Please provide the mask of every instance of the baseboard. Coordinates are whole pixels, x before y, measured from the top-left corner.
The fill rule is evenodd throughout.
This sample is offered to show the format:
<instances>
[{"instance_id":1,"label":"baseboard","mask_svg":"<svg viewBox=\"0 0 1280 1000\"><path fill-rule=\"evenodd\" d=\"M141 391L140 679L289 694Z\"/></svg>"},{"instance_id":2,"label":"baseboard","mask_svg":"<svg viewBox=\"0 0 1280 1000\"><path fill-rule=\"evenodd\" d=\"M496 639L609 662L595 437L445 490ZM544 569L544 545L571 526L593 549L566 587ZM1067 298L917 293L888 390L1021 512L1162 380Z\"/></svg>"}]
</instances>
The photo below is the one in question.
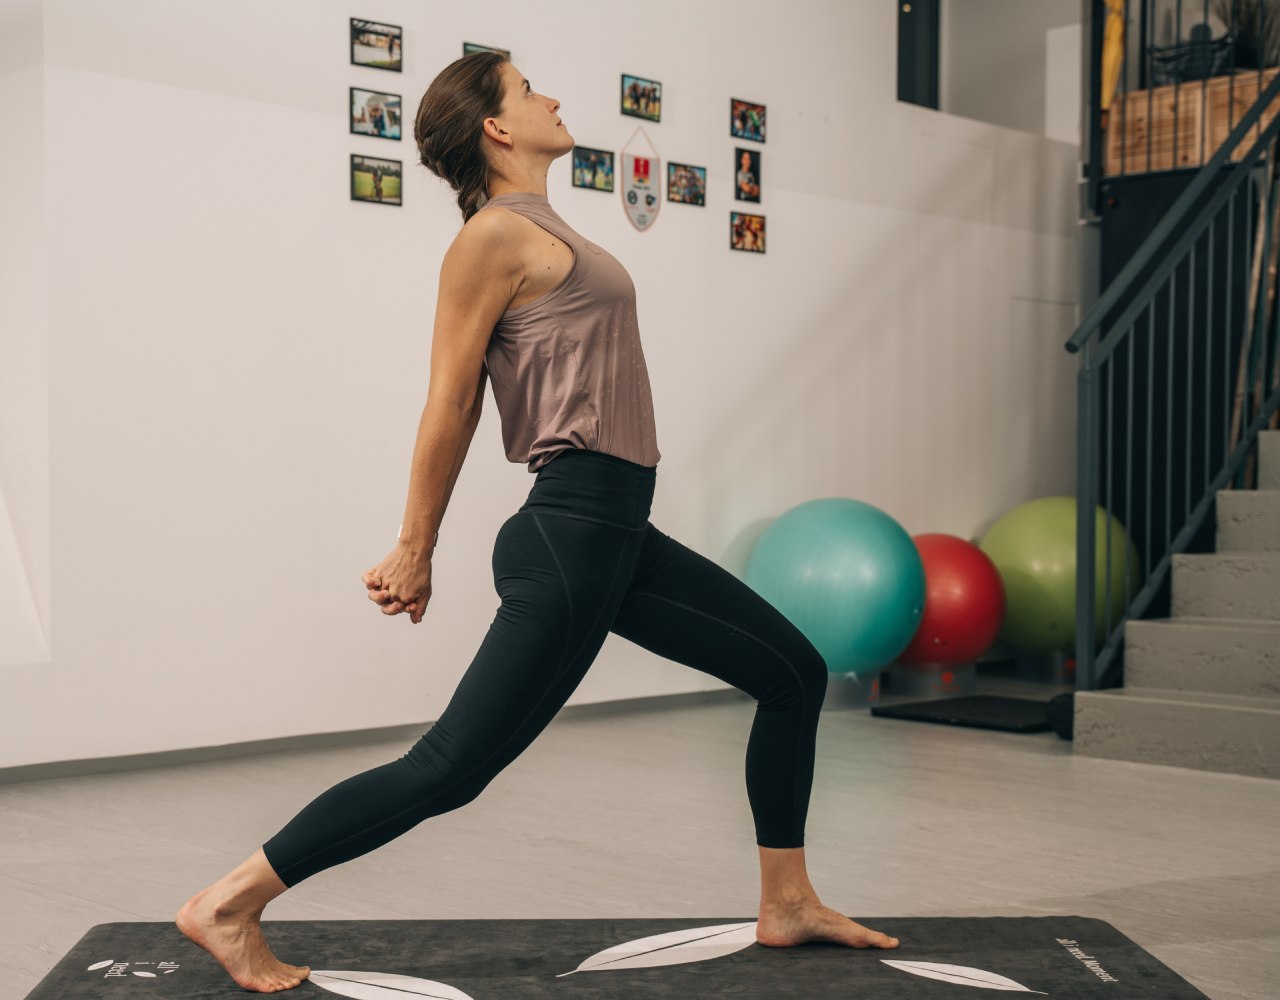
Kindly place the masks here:
<instances>
[{"instance_id":1,"label":"baseboard","mask_svg":"<svg viewBox=\"0 0 1280 1000\"><path fill-rule=\"evenodd\" d=\"M0 769L0 785L95 774L114 773L279 753L343 747L398 740L415 740L433 724L429 721L357 730L311 734L147 753L31 764ZM752 699L737 688L727 688L572 705L564 707L556 718L579 718L691 707L708 704Z\"/></svg>"}]
</instances>

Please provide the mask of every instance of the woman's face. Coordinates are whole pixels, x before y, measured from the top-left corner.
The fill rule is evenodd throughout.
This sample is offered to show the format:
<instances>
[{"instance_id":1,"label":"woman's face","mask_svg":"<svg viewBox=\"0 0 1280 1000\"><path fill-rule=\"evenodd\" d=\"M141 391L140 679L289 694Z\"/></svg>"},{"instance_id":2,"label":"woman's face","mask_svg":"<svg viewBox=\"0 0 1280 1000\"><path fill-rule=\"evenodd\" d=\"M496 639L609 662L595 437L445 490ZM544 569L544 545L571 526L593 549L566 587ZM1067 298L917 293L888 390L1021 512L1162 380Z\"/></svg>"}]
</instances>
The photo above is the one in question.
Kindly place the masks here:
<instances>
[{"instance_id":1,"label":"woman's face","mask_svg":"<svg viewBox=\"0 0 1280 1000\"><path fill-rule=\"evenodd\" d=\"M513 64L505 62L501 69L504 79L504 96L499 127L511 134L518 147L533 148L554 152L557 157L572 149L575 142L557 113L560 106L559 100L538 93L524 76Z\"/></svg>"}]
</instances>

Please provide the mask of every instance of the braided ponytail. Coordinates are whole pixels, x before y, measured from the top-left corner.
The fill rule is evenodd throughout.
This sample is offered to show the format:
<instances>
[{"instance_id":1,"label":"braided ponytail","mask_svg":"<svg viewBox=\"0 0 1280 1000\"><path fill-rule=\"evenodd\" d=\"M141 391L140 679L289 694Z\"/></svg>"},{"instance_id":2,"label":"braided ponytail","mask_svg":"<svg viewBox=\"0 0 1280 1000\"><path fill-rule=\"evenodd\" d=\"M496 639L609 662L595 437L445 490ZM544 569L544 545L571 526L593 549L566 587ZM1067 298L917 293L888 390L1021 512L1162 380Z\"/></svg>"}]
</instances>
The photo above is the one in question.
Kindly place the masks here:
<instances>
[{"instance_id":1,"label":"braided ponytail","mask_svg":"<svg viewBox=\"0 0 1280 1000\"><path fill-rule=\"evenodd\" d=\"M482 145L483 133L481 124L485 118L500 115L503 98L501 65L508 60L500 52L484 51L467 54L451 63L434 79L421 99L415 122L415 137L422 165L449 183L457 193L457 201L465 223L487 202L490 167Z\"/></svg>"}]
</instances>

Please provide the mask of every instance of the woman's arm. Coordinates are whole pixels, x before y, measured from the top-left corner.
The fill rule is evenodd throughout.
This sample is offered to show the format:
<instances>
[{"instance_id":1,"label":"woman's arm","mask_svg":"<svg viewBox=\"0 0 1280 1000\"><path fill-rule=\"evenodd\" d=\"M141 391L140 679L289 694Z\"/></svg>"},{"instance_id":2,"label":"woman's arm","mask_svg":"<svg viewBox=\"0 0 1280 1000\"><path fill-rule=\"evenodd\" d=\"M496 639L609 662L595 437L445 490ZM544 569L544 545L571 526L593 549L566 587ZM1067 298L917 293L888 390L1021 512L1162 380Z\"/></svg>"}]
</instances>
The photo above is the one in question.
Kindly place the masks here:
<instances>
[{"instance_id":1,"label":"woman's arm","mask_svg":"<svg viewBox=\"0 0 1280 1000\"><path fill-rule=\"evenodd\" d=\"M429 556L480 416L488 373L483 360L492 331L514 295L523 275L519 243L512 239L511 224L503 212L479 212L463 228L445 256L441 271L427 401L421 416L410 473L409 493L399 541L414 554Z\"/></svg>"},{"instance_id":2,"label":"woman's arm","mask_svg":"<svg viewBox=\"0 0 1280 1000\"><path fill-rule=\"evenodd\" d=\"M443 506L447 508L455 484L468 452L470 444L479 421L482 410L484 395L484 390L487 379L487 370L482 368L471 414L466 421L454 464L446 486Z\"/></svg>"},{"instance_id":3,"label":"woman's arm","mask_svg":"<svg viewBox=\"0 0 1280 1000\"><path fill-rule=\"evenodd\" d=\"M399 544L415 555L429 556L434 548L434 539L442 519L474 426L465 410L446 404L437 403L429 398L421 416L411 464L407 504L399 536Z\"/></svg>"}]
</instances>

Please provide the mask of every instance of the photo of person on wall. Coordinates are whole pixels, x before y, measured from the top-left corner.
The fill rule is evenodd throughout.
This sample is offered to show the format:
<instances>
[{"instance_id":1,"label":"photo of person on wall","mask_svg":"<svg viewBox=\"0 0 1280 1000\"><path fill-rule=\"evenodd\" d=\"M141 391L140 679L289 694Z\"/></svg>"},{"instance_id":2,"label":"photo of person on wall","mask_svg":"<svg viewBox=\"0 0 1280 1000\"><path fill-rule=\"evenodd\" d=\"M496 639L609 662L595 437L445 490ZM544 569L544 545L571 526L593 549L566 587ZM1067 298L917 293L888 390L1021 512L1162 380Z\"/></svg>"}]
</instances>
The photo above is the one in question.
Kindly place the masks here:
<instances>
[{"instance_id":1,"label":"photo of person on wall","mask_svg":"<svg viewBox=\"0 0 1280 1000\"><path fill-rule=\"evenodd\" d=\"M760 152L743 148L735 148L735 200L761 202L760 177Z\"/></svg>"}]
</instances>

